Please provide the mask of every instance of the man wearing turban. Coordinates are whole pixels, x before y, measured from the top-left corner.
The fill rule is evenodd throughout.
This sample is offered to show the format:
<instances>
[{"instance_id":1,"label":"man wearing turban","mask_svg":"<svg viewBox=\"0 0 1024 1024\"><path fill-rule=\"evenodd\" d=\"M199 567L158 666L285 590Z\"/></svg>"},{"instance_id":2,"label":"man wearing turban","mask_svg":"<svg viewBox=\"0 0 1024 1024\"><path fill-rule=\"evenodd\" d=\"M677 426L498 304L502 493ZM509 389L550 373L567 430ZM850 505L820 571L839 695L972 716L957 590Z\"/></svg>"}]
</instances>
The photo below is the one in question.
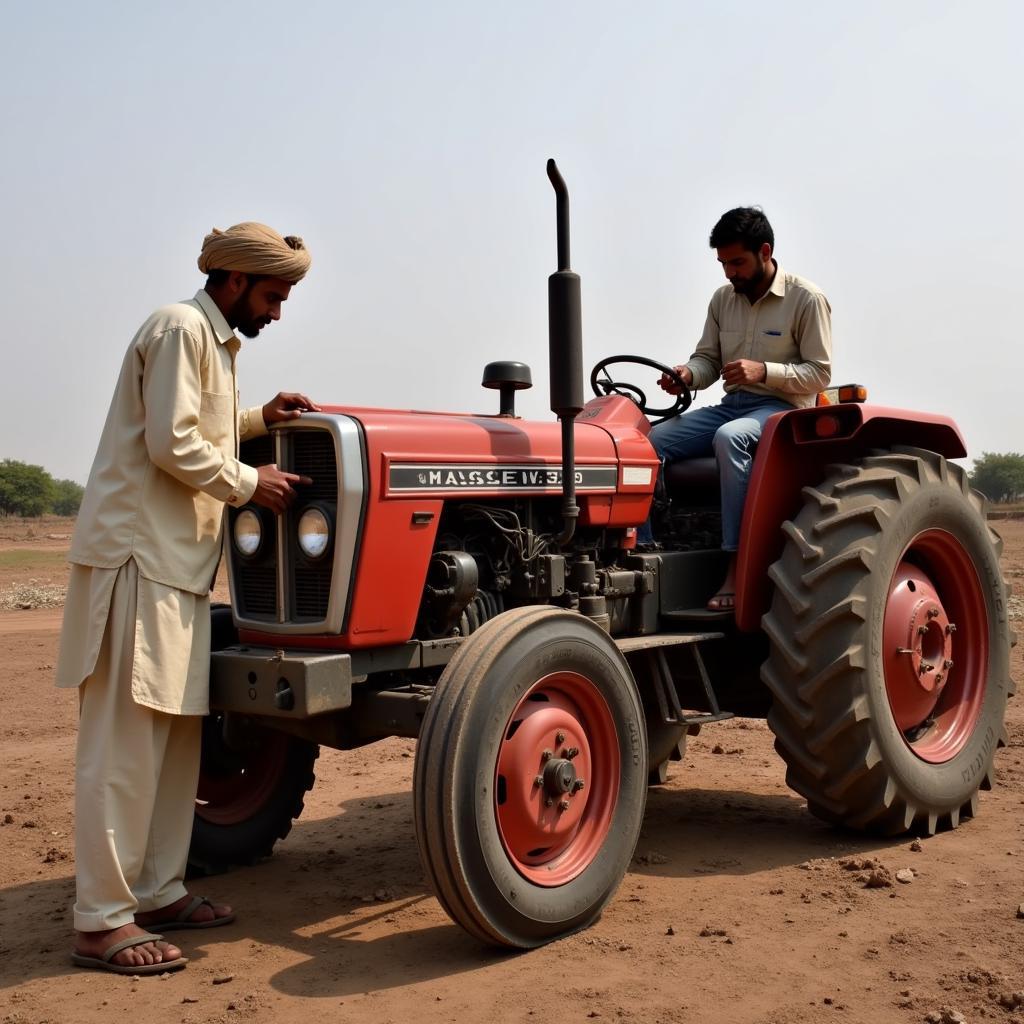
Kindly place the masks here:
<instances>
[{"instance_id":1,"label":"man wearing turban","mask_svg":"<svg viewBox=\"0 0 1024 1024\"><path fill-rule=\"evenodd\" d=\"M300 237L283 237L262 224L248 222L206 235L197 264L208 280L192 299L156 310L135 334L124 359L81 506L70 551L71 572L62 632L56 685L80 688L80 720L76 761L76 883L74 963L126 974L158 973L186 965L179 948L161 939L167 929L215 927L233 921L232 908L189 895L183 883L199 774L201 717L209 712L210 591L220 555L225 506L254 502L281 513L306 479L268 465L253 468L238 461L239 441L267 432L268 425L319 409L305 395L282 392L261 408L238 409L235 365L241 342L234 330L251 339L280 315L282 305L310 267L310 256Z\"/></svg>"}]
</instances>

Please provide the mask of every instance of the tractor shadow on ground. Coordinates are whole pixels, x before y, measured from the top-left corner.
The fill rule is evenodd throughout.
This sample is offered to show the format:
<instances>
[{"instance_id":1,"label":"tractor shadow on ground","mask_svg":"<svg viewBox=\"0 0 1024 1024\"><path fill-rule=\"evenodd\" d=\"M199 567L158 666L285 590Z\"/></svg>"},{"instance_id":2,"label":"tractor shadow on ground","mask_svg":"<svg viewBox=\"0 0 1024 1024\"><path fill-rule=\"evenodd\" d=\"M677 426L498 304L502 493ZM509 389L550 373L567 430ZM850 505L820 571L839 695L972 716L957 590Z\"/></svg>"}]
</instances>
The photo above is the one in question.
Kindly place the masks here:
<instances>
[{"instance_id":1,"label":"tractor shadow on ground","mask_svg":"<svg viewBox=\"0 0 1024 1024\"><path fill-rule=\"evenodd\" d=\"M291 996L340 998L405 986L474 970L517 954L483 947L450 921L431 894L420 867L413 831L411 793L404 791L334 802L329 816L297 822L272 859L254 866L190 882L190 890L234 905L239 920L223 929L171 933L195 967L207 960L226 971L241 970L253 981ZM684 778L650 791L644 825L630 873L687 879L700 876L747 874L816 858L877 851L891 842L838 831L814 819L795 795L688 789ZM0 989L37 979L77 974L91 977L94 985L124 982L109 975L77 971L67 961L73 940L69 908L74 892L74 879L66 876L0 889L0 916L4 921L0 955ZM259 948L267 946L294 963L261 978ZM249 951L243 964L232 947Z\"/></svg>"},{"instance_id":2,"label":"tractor shadow on ground","mask_svg":"<svg viewBox=\"0 0 1024 1024\"><path fill-rule=\"evenodd\" d=\"M685 786L685 775L673 785L650 788L644 822L632 869L640 873L682 878L712 875L746 875L788 866L795 866L817 858L866 856L909 843L910 837L886 838L837 828L814 817L807 809L806 802L793 792L768 794L719 789L696 789Z\"/></svg>"}]
</instances>

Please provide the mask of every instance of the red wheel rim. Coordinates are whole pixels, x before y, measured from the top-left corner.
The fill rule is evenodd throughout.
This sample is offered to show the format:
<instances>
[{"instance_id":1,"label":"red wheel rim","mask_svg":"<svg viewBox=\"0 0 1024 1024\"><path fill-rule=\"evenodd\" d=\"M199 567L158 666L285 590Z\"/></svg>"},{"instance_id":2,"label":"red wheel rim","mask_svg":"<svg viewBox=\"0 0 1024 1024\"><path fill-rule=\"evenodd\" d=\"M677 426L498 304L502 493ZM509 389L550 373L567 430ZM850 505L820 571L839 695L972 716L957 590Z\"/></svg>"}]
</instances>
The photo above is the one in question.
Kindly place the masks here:
<instances>
[{"instance_id":1,"label":"red wheel rim","mask_svg":"<svg viewBox=\"0 0 1024 1024\"><path fill-rule=\"evenodd\" d=\"M204 750L204 767L199 780L195 811L196 815L209 823L219 825L234 825L249 819L259 810L274 791L284 768L287 754L288 737L278 732L268 732L257 749L239 758L224 749L222 757L207 757Z\"/></svg>"},{"instance_id":2,"label":"red wheel rim","mask_svg":"<svg viewBox=\"0 0 1024 1024\"><path fill-rule=\"evenodd\" d=\"M532 883L550 887L566 884L587 869L604 845L613 819L620 786L620 754L614 719L605 699L589 679L574 672L557 672L540 679L519 702L506 724L495 770L495 815L504 850L518 871Z\"/></svg>"},{"instance_id":3,"label":"red wheel rim","mask_svg":"<svg viewBox=\"0 0 1024 1024\"><path fill-rule=\"evenodd\" d=\"M941 529L920 533L905 550L890 583L883 628L883 663L887 695L893 717L909 748L923 761L943 764L962 751L976 727L985 692L989 658L988 615L984 592L972 559L953 535Z\"/></svg>"}]
</instances>

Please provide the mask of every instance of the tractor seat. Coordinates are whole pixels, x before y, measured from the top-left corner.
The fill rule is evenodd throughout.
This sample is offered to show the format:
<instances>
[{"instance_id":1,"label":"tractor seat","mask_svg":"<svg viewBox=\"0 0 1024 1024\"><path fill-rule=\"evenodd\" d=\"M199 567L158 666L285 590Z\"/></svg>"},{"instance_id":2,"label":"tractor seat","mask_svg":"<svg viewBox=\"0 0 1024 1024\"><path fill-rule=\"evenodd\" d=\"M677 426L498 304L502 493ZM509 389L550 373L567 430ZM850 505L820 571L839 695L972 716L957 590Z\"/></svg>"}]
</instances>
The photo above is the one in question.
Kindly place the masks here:
<instances>
[{"instance_id":1,"label":"tractor seat","mask_svg":"<svg viewBox=\"0 0 1024 1024\"><path fill-rule=\"evenodd\" d=\"M673 461L667 464L664 471L664 481L668 496L685 505L696 506L720 505L720 486L717 460L712 456Z\"/></svg>"}]
</instances>

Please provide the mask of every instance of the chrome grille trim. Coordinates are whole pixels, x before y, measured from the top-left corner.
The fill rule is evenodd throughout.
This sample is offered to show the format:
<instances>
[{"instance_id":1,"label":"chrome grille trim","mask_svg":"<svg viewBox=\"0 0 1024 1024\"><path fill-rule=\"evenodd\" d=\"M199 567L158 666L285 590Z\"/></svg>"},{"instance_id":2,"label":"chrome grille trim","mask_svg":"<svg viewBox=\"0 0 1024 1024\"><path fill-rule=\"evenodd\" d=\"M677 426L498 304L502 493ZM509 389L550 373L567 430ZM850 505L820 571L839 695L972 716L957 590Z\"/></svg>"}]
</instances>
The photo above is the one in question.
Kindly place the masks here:
<instances>
[{"instance_id":1,"label":"chrome grille trim","mask_svg":"<svg viewBox=\"0 0 1024 1024\"><path fill-rule=\"evenodd\" d=\"M333 440L334 468L338 485L334 499L337 509L329 595L325 617L321 619L305 618L298 622L294 612L294 570L290 534L305 503L301 497L287 514L276 518L276 622L268 618L251 618L239 613L240 604L237 598L240 581L236 575L246 570L233 556L229 531L226 531L227 557L233 609L237 626L269 633L289 635L339 634L343 627L354 566L365 491L361 434L358 424L348 416L322 413L306 413L299 419L272 429L275 461L281 470L293 472L293 439L299 432L318 431L329 433ZM315 493L304 497L314 500L325 495Z\"/></svg>"}]
</instances>

